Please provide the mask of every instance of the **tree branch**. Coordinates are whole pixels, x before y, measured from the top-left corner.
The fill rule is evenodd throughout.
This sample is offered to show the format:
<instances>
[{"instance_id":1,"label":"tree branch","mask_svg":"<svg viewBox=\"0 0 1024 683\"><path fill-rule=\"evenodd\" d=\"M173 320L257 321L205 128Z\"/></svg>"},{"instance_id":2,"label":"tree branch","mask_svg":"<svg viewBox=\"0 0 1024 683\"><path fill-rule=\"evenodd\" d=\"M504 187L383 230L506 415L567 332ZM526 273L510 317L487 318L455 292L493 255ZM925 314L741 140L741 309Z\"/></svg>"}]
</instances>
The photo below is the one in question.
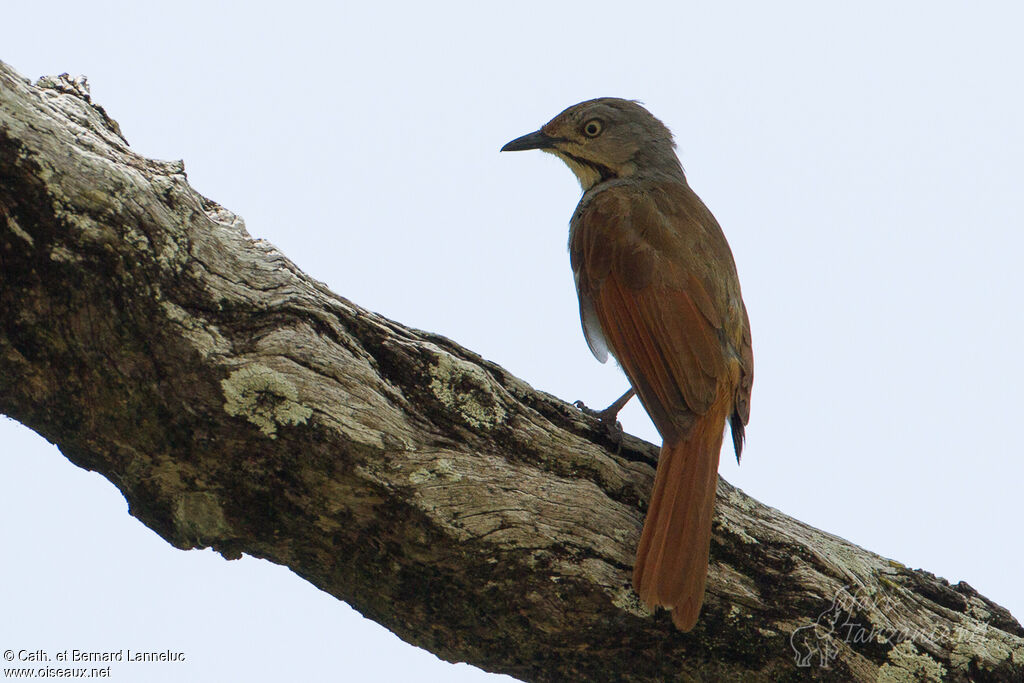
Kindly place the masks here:
<instances>
[{"instance_id":1,"label":"tree branch","mask_svg":"<svg viewBox=\"0 0 1024 683\"><path fill-rule=\"evenodd\" d=\"M678 633L666 613L648 614L630 588L630 572L658 449L628 436L617 455L597 422L445 338L403 327L333 294L265 242L249 237L240 218L190 188L181 163L148 160L133 153L103 109L91 103L84 82L61 76L30 84L0 62L0 410L57 444L72 463L102 473L124 493L132 514L178 548L212 547L229 559L246 553L282 564L410 641L443 657L534 681L723 679L760 680L1007 680L1024 678L1024 630L1010 614L963 583L957 585L887 560L768 508L723 481L719 485L706 607L693 633Z\"/></svg>"}]
</instances>

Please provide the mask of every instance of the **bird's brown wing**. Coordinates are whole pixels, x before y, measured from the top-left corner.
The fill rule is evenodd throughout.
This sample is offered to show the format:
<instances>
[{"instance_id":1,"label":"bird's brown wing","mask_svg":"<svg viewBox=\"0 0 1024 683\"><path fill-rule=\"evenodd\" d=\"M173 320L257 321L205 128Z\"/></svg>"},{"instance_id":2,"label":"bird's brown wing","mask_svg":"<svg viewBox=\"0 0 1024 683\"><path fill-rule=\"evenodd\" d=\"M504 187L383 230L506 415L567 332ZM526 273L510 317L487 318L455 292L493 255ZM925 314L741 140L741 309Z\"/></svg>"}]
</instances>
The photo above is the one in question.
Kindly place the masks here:
<instances>
[{"instance_id":1,"label":"bird's brown wing","mask_svg":"<svg viewBox=\"0 0 1024 683\"><path fill-rule=\"evenodd\" d=\"M664 440L673 440L684 435L695 417L706 413L731 373L736 354L731 352L726 325L729 321L728 290L717 282L712 261L717 244L706 245L703 206L692 192L673 198L670 190L656 188L644 192L631 188L612 188L595 195L574 217L570 251L581 304L583 322L588 338L603 339L623 368ZM719 265L735 280L735 270L726 245L726 259ZM685 207L684 203L691 198L700 206Z\"/></svg>"}]
</instances>

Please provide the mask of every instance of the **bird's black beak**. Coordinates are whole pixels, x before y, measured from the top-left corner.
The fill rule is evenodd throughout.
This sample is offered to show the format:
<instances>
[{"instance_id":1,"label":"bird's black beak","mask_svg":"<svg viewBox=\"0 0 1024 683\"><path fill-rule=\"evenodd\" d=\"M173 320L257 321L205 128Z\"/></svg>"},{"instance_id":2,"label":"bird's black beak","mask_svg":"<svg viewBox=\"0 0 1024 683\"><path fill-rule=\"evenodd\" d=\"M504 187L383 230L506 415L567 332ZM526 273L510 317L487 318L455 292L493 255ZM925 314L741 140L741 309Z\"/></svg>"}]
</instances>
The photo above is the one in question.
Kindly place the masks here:
<instances>
[{"instance_id":1,"label":"bird's black beak","mask_svg":"<svg viewBox=\"0 0 1024 683\"><path fill-rule=\"evenodd\" d=\"M519 151L537 149L547 149L554 146L558 139L547 135L540 130L538 130L510 141L502 147L500 151Z\"/></svg>"}]
</instances>

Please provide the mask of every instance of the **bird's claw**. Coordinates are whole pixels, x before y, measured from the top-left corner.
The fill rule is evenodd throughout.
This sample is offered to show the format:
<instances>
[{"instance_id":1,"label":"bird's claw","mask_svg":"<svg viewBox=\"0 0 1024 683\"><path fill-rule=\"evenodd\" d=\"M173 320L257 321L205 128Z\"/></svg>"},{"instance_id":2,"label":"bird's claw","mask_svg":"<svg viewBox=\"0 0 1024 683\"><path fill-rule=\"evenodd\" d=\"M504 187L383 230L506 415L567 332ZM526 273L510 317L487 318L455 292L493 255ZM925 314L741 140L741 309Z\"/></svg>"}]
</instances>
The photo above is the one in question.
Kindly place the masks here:
<instances>
[{"instance_id":1,"label":"bird's claw","mask_svg":"<svg viewBox=\"0 0 1024 683\"><path fill-rule=\"evenodd\" d=\"M605 435L615 447L615 453L619 454L623 442L624 432L621 422L617 421L618 408L613 405L603 410L598 411L590 408L581 400L577 400L573 404L583 413L599 420L603 426L605 431Z\"/></svg>"}]
</instances>

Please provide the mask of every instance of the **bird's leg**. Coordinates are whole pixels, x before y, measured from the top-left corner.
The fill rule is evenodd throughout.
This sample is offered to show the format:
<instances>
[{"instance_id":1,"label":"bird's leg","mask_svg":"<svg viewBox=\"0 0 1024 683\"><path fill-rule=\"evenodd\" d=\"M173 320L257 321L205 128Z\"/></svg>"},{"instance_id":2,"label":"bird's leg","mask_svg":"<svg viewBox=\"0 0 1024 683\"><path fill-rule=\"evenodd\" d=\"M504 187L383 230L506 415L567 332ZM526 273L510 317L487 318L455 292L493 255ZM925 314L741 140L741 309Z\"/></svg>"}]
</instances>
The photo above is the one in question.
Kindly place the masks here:
<instances>
[{"instance_id":1,"label":"bird's leg","mask_svg":"<svg viewBox=\"0 0 1024 683\"><path fill-rule=\"evenodd\" d=\"M617 415L629 400L635 395L635 391L631 388L605 409L598 411L589 408L581 401L577 401L573 404L583 412L599 419L607 431L609 437L615 443L617 447L621 446L623 431L621 425L617 419Z\"/></svg>"},{"instance_id":2,"label":"bird's leg","mask_svg":"<svg viewBox=\"0 0 1024 683\"><path fill-rule=\"evenodd\" d=\"M631 388L605 409L600 411L592 411L586 408L580 401L576 404L583 410L592 414L603 422L614 424L617 420L617 415L631 398L635 395L635 391Z\"/></svg>"}]
</instances>

